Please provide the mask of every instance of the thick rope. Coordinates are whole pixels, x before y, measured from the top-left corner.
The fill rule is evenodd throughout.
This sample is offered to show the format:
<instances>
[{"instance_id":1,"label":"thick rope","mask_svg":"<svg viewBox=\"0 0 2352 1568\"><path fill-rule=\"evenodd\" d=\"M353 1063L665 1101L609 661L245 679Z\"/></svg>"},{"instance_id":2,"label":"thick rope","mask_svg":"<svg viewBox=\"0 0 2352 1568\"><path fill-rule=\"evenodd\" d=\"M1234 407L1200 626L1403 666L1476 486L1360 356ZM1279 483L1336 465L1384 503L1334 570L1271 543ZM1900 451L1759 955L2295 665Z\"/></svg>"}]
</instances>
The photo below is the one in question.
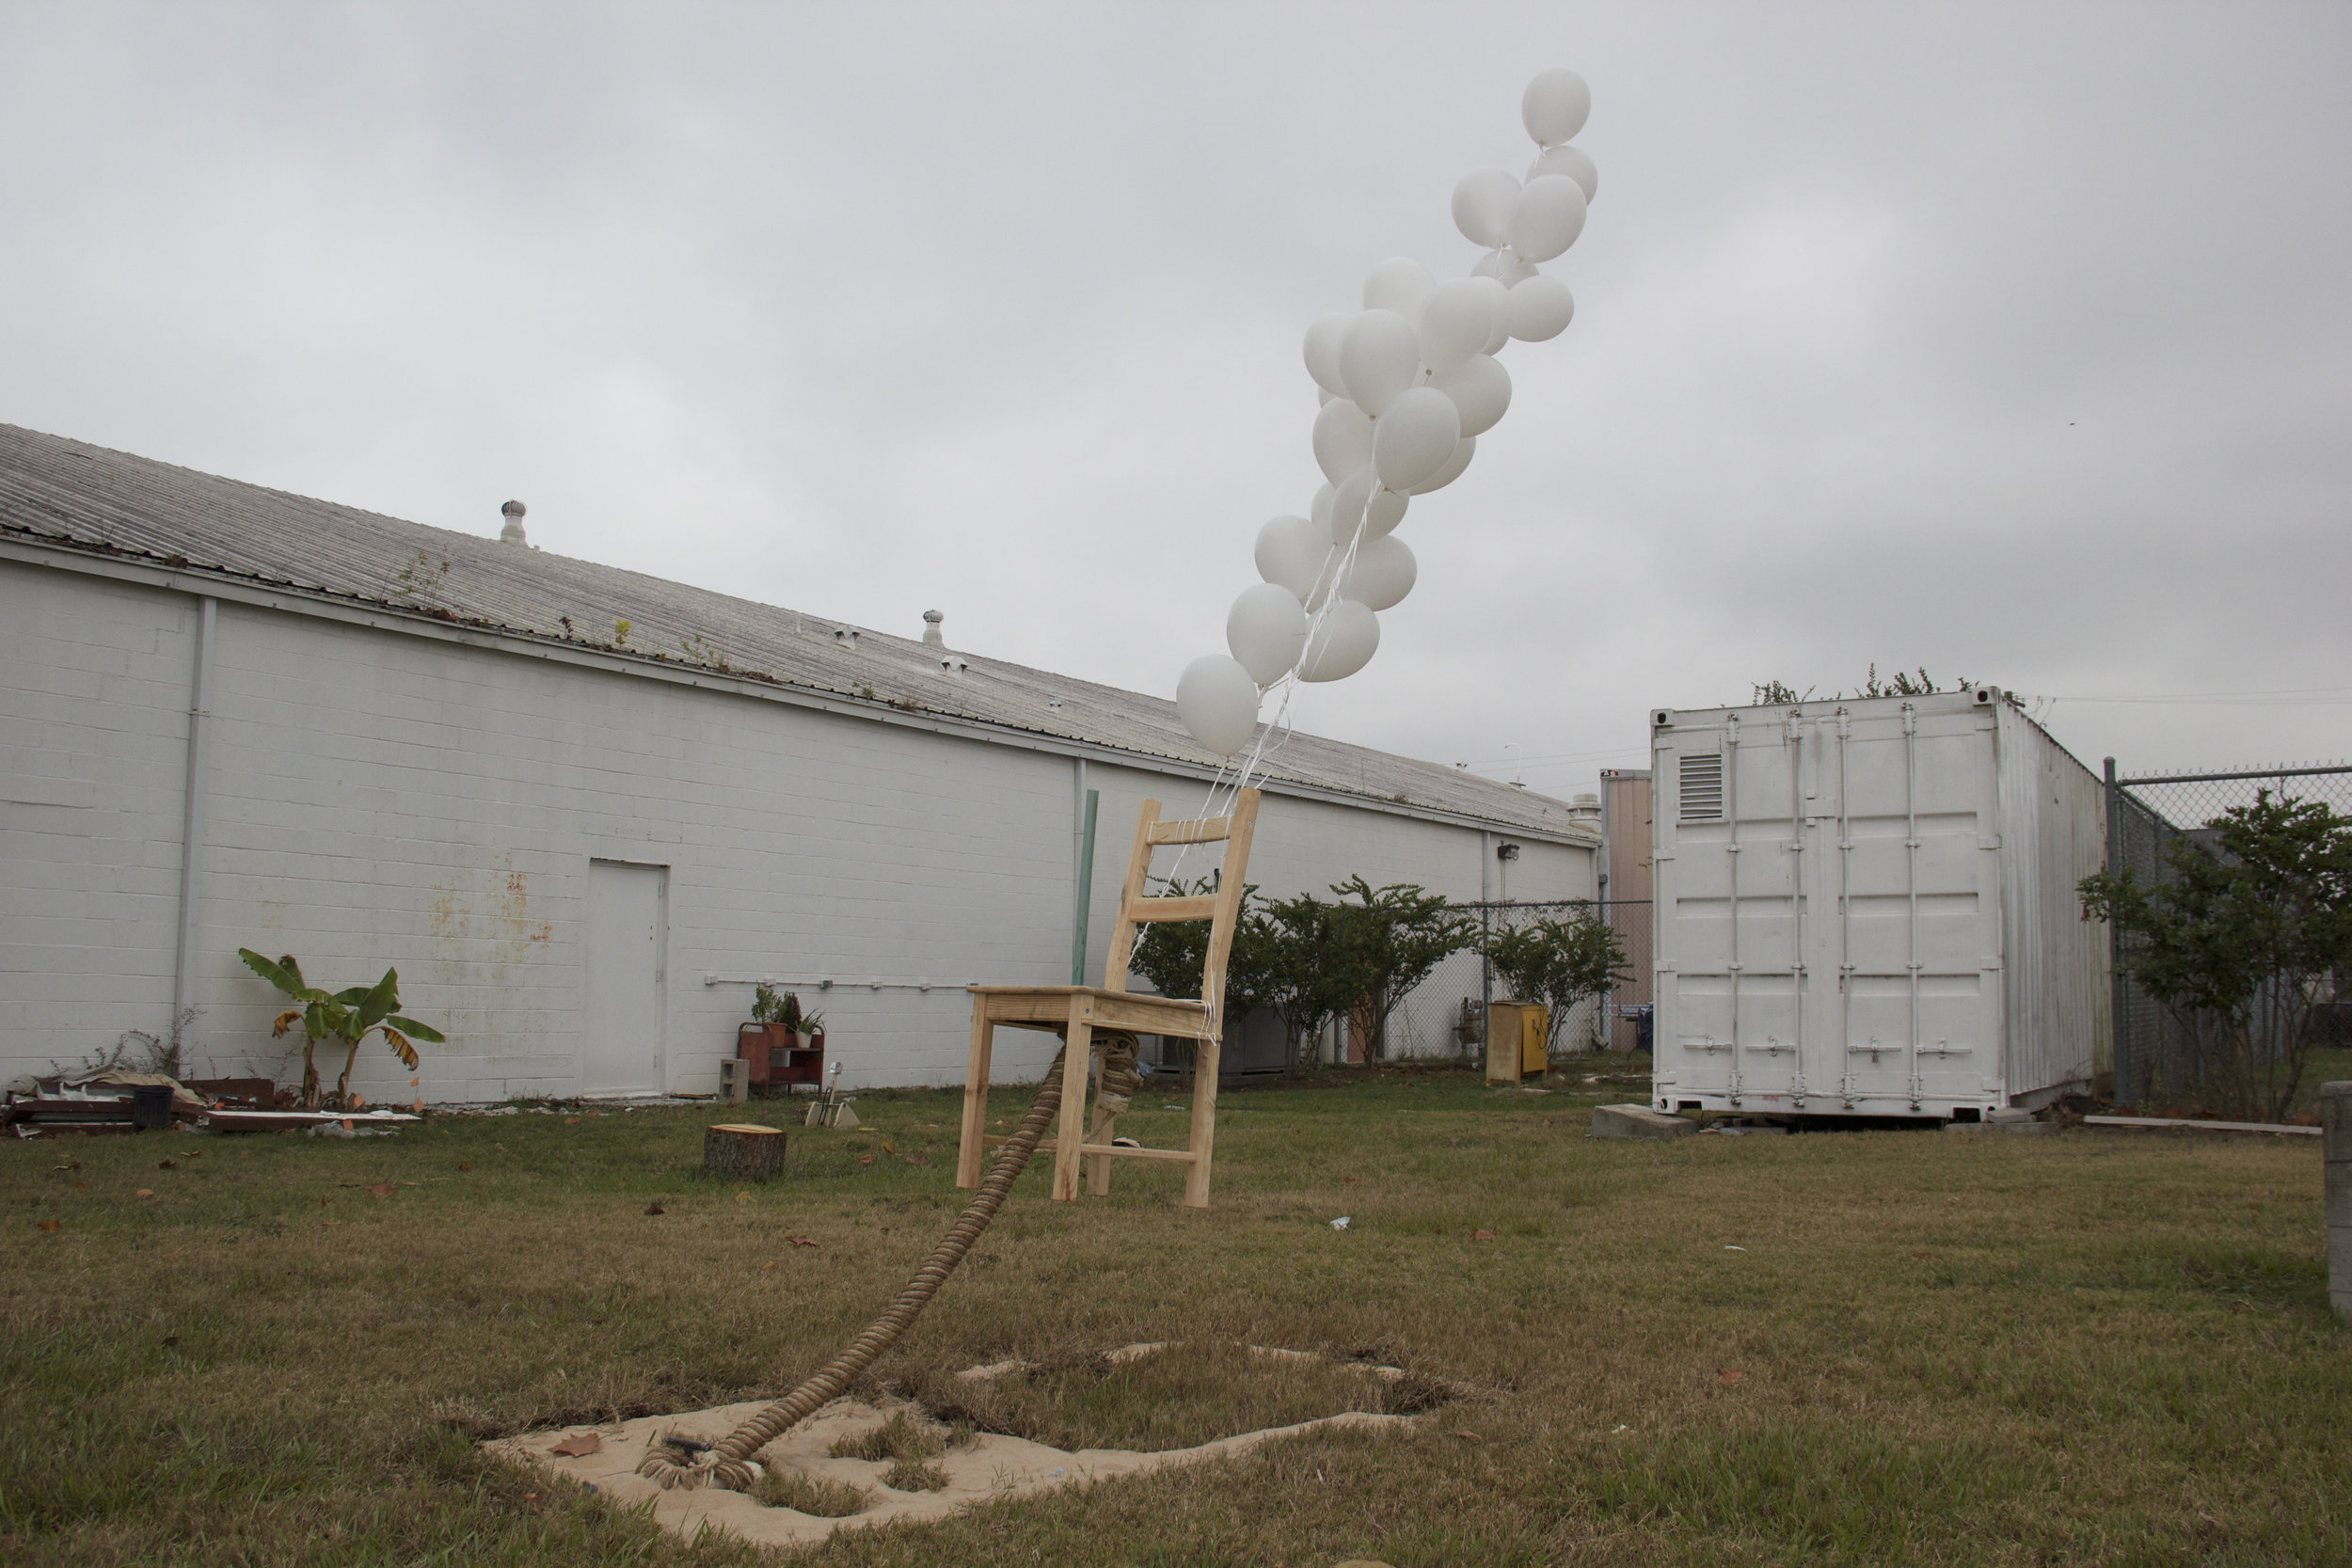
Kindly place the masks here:
<instances>
[{"instance_id":1,"label":"thick rope","mask_svg":"<svg viewBox=\"0 0 2352 1568\"><path fill-rule=\"evenodd\" d=\"M824 1368L783 1399L765 1406L724 1439L683 1464L658 1445L640 1465L637 1471L668 1488L714 1484L737 1492L748 1491L755 1481L749 1457L834 1399L907 1329L991 1222L1059 1109L1064 1053L1057 1053L1040 1094L1010 1138L1001 1148L992 1170L965 1210L887 1310Z\"/></svg>"}]
</instances>

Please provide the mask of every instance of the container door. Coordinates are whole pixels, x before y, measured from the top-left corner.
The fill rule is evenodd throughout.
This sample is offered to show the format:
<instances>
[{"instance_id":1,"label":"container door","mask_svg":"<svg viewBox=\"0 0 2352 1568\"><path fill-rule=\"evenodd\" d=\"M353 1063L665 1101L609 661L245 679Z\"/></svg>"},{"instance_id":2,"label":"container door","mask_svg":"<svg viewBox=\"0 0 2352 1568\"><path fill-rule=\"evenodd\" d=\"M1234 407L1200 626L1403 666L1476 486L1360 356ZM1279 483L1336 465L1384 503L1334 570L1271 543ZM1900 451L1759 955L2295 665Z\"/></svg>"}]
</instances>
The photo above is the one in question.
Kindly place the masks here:
<instances>
[{"instance_id":1,"label":"container door","mask_svg":"<svg viewBox=\"0 0 2352 1568\"><path fill-rule=\"evenodd\" d=\"M584 1094L642 1094L660 1091L664 1006L665 867L595 861L590 867L586 1041L582 1076Z\"/></svg>"},{"instance_id":2,"label":"container door","mask_svg":"<svg viewBox=\"0 0 2352 1568\"><path fill-rule=\"evenodd\" d=\"M1787 1108L1799 1089L1804 1017L1809 894L1804 864L1802 728L1790 722L1734 717L1719 730L1679 733L1660 760L1674 772L1671 836L1658 857L1660 950L1672 956L1672 974L1660 974L1661 1030L1656 1041L1661 1074L1671 1071L1678 1093L1727 1097L1734 1104Z\"/></svg>"},{"instance_id":3,"label":"container door","mask_svg":"<svg viewBox=\"0 0 2352 1568\"><path fill-rule=\"evenodd\" d=\"M1860 1114L1946 1114L1953 1103L1982 1103L1984 1072L1997 1072L1999 985L1998 842L1993 820L1996 791L1989 712L1953 711L1923 715L1907 704L1893 711L1836 715L1830 737L1837 807L1834 875L1836 916L1832 939L1840 981L1834 1020L1844 1063L1836 1091L1845 1106Z\"/></svg>"}]
</instances>

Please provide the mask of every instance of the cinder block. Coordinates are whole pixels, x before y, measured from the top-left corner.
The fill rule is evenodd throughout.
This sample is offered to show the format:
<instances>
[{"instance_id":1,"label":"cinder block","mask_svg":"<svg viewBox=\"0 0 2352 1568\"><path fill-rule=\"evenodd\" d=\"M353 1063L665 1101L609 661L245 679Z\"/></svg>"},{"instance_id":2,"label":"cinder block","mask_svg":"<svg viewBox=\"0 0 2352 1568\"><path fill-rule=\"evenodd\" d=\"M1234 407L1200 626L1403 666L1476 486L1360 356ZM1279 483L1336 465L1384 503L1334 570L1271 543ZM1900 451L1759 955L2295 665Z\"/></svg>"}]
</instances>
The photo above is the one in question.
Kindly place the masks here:
<instances>
[{"instance_id":1,"label":"cinder block","mask_svg":"<svg viewBox=\"0 0 2352 1568\"><path fill-rule=\"evenodd\" d=\"M1588 1135L1593 1137L1640 1139L1672 1139L1692 1135L1698 1131L1696 1123L1680 1117L1653 1110L1645 1105L1620 1104L1595 1107Z\"/></svg>"}]
</instances>

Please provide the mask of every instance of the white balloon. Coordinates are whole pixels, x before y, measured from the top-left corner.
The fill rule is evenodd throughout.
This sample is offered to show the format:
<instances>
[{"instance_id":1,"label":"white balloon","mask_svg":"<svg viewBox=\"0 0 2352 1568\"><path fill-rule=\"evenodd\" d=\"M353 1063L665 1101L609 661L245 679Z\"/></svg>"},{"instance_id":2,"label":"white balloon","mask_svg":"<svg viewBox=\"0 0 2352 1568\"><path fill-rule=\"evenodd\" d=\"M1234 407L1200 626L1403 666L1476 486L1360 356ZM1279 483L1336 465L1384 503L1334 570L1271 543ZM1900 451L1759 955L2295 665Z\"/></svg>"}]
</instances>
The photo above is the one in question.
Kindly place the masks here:
<instances>
[{"instance_id":1,"label":"white balloon","mask_svg":"<svg viewBox=\"0 0 2352 1568\"><path fill-rule=\"evenodd\" d=\"M1374 493L1366 511L1364 536L1367 540L1377 540L1392 532L1405 517L1409 497L1385 488Z\"/></svg>"},{"instance_id":2,"label":"white balloon","mask_svg":"<svg viewBox=\"0 0 2352 1568\"><path fill-rule=\"evenodd\" d=\"M1458 182L1452 198L1452 214L1459 230L1474 244L1495 249L1506 243L1510 214L1518 195L1519 182L1505 170L1495 166L1472 170Z\"/></svg>"},{"instance_id":3,"label":"white balloon","mask_svg":"<svg viewBox=\"0 0 2352 1568\"><path fill-rule=\"evenodd\" d=\"M1327 535L1333 545L1343 547L1352 540L1364 521L1376 481L1373 466L1369 463L1344 478L1336 487L1327 518Z\"/></svg>"},{"instance_id":4,"label":"white balloon","mask_svg":"<svg viewBox=\"0 0 2352 1568\"><path fill-rule=\"evenodd\" d=\"M1560 279L1539 277L1521 283L1510 292L1512 336L1526 341L1542 341L1557 336L1571 321L1574 309L1573 294Z\"/></svg>"},{"instance_id":5,"label":"white balloon","mask_svg":"<svg viewBox=\"0 0 2352 1568\"><path fill-rule=\"evenodd\" d=\"M1586 219L1586 202L1583 191L1574 180L1562 175L1547 175L1525 185L1513 214L1510 234L1512 250L1532 264L1549 261L1565 252L1581 233Z\"/></svg>"},{"instance_id":6,"label":"white balloon","mask_svg":"<svg viewBox=\"0 0 2352 1568\"><path fill-rule=\"evenodd\" d=\"M1508 302L1509 289L1498 278L1490 276L1474 277L1469 280L1486 293L1491 309L1491 327L1487 340L1479 352L1490 355L1498 352L1511 341L1509 333L1510 316Z\"/></svg>"},{"instance_id":7,"label":"white balloon","mask_svg":"<svg viewBox=\"0 0 2352 1568\"><path fill-rule=\"evenodd\" d=\"M1343 678L1365 667L1376 650L1380 634L1376 615L1359 600L1342 598L1334 601L1312 632L1299 671L1301 681L1327 682Z\"/></svg>"},{"instance_id":8,"label":"white balloon","mask_svg":"<svg viewBox=\"0 0 2352 1568\"><path fill-rule=\"evenodd\" d=\"M1525 279L1538 275L1536 268L1511 250L1506 248L1488 253L1473 266L1473 276L1494 278L1507 289Z\"/></svg>"},{"instance_id":9,"label":"white balloon","mask_svg":"<svg viewBox=\"0 0 2352 1568\"><path fill-rule=\"evenodd\" d=\"M1406 491L1445 466L1462 436L1460 416L1451 398L1434 387L1421 386L1398 393L1374 426L1373 464L1381 483L1392 490Z\"/></svg>"},{"instance_id":10,"label":"white balloon","mask_svg":"<svg viewBox=\"0 0 2352 1568\"><path fill-rule=\"evenodd\" d=\"M1341 313L1321 317L1308 329L1303 347L1306 368L1318 386L1336 396L1345 396L1345 388L1340 378L1338 356L1340 343L1353 316Z\"/></svg>"},{"instance_id":11,"label":"white balloon","mask_svg":"<svg viewBox=\"0 0 2352 1568\"><path fill-rule=\"evenodd\" d=\"M1318 487L1311 502L1310 518L1313 526L1319 531L1327 532L1335 492L1332 484L1327 482Z\"/></svg>"},{"instance_id":12,"label":"white balloon","mask_svg":"<svg viewBox=\"0 0 2352 1568\"><path fill-rule=\"evenodd\" d=\"M1460 416L1460 435L1473 437L1493 427L1508 409L1513 387L1508 372L1493 357L1481 354L1457 368L1433 378L1431 385L1453 400Z\"/></svg>"},{"instance_id":13,"label":"white balloon","mask_svg":"<svg viewBox=\"0 0 2352 1568\"><path fill-rule=\"evenodd\" d=\"M1496 303L1489 292L1496 279L1472 277L1454 278L1437 285L1423 302L1416 323L1421 362L1432 372L1440 372L1459 365L1481 351L1493 330Z\"/></svg>"},{"instance_id":14,"label":"white balloon","mask_svg":"<svg viewBox=\"0 0 2352 1568\"><path fill-rule=\"evenodd\" d=\"M1358 601L1373 610L1386 610L1405 599L1417 578L1417 562L1407 545L1394 537L1385 537L1360 545L1343 594L1344 600Z\"/></svg>"},{"instance_id":15,"label":"white balloon","mask_svg":"<svg viewBox=\"0 0 2352 1568\"><path fill-rule=\"evenodd\" d=\"M1476 438L1466 436L1460 442L1450 460L1429 478L1411 487L1410 495L1424 495L1443 487L1450 483L1465 470L1475 451Z\"/></svg>"},{"instance_id":16,"label":"white balloon","mask_svg":"<svg viewBox=\"0 0 2352 1568\"><path fill-rule=\"evenodd\" d=\"M1176 703L1179 717L1189 733L1210 752L1228 757L1247 744L1256 729L1260 689L1247 669L1231 657L1211 655L1195 659L1184 670L1177 687Z\"/></svg>"},{"instance_id":17,"label":"white balloon","mask_svg":"<svg viewBox=\"0 0 2352 1568\"><path fill-rule=\"evenodd\" d=\"M1412 258L1391 258L1375 266L1367 277L1362 291L1362 305L1366 310L1381 309L1393 311L1410 320L1418 313L1423 300L1437 285L1437 279L1423 264Z\"/></svg>"},{"instance_id":18,"label":"white balloon","mask_svg":"<svg viewBox=\"0 0 2352 1568\"><path fill-rule=\"evenodd\" d=\"M1285 515L1269 520L1260 531L1254 552L1256 567L1263 582L1279 585L1302 600L1311 594L1332 549L1327 529L1307 518Z\"/></svg>"},{"instance_id":19,"label":"white balloon","mask_svg":"<svg viewBox=\"0 0 2352 1568\"><path fill-rule=\"evenodd\" d=\"M1335 483L1372 459L1373 423L1364 411L1352 402L1336 400L1323 405L1312 427L1312 446L1316 459L1325 475Z\"/></svg>"},{"instance_id":20,"label":"white balloon","mask_svg":"<svg viewBox=\"0 0 2352 1568\"><path fill-rule=\"evenodd\" d=\"M1529 182L1549 175L1565 176L1575 181L1583 192L1588 203L1597 195L1597 169L1593 160L1580 149L1570 145L1561 145L1546 149L1532 162L1526 177Z\"/></svg>"},{"instance_id":21,"label":"white balloon","mask_svg":"<svg viewBox=\"0 0 2352 1568\"><path fill-rule=\"evenodd\" d=\"M1522 122L1531 136L1539 146L1548 148L1571 140L1585 125L1592 104L1589 87L1579 73L1564 68L1551 68L1535 74L1524 91L1522 102Z\"/></svg>"},{"instance_id":22,"label":"white balloon","mask_svg":"<svg viewBox=\"0 0 2352 1568\"><path fill-rule=\"evenodd\" d=\"M1394 396L1415 383L1420 369L1418 339L1411 322L1404 315L1385 309L1363 311L1350 325L1341 345L1340 371L1350 399L1366 414L1376 418Z\"/></svg>"},{"instance_id":23,"label":"white balloon","mask_svg":"<svg viewBox=\"0 0 2352 1568\"><path fill-rule=\"evenodd\" d=\"M1295 668L1305 647L1310 624L1301 599L1283 585L1263 581L1243 591L1230 609L1227 626L1228 647L1260 688L1269 687Z\"/></svg>"}]
</instances>

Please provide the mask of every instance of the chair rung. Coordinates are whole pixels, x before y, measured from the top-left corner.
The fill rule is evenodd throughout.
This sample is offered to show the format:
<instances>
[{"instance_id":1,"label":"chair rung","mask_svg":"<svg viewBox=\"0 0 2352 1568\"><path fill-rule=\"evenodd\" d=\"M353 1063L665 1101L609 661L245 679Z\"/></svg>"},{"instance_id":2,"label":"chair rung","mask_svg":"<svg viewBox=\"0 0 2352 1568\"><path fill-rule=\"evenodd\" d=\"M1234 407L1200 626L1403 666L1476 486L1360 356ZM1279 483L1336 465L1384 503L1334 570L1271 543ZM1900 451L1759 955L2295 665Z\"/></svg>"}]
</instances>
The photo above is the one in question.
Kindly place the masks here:
<instances>
[{"instance_id":1,"label":"chair rung","mask_svg":"<svg viewBox=\"0 0 2352 1568\"><path fill-rule=\"evenodd\" d=\"M1215 918L1217 901L1215 895L1176 897L1159 897L1138 898L1132 902L1123 912L1126 919L1137 923L1209 920Z\"/></svg>"},{"instance_id":2,"label":"chair rung","mask_svg":"<svg viewBox=\"0 0 2352 1568\"><path fill-rule=\"evenodd\" d=\"M1080 1151L1083 1155L1093 1156L1101 1155L1158 1161L1189 1164L1196 1162L1196 1157L1190 1150L1169 1150L1099 1144L1082 1144Z\"/></svg>"},{"instance_id":3,"label":"chair rung","mask_svg":"<svg viewBox=\"0 0 2352 1568\"><path fill-rule=\"evenodd\" d=\"M1226 840L1231 835L1231 816L1221 816L1213 818L1162 821L1152 824L1149 833L1149 842L1153 845L1207 843Z\"/></svg>"}]
</instances>

